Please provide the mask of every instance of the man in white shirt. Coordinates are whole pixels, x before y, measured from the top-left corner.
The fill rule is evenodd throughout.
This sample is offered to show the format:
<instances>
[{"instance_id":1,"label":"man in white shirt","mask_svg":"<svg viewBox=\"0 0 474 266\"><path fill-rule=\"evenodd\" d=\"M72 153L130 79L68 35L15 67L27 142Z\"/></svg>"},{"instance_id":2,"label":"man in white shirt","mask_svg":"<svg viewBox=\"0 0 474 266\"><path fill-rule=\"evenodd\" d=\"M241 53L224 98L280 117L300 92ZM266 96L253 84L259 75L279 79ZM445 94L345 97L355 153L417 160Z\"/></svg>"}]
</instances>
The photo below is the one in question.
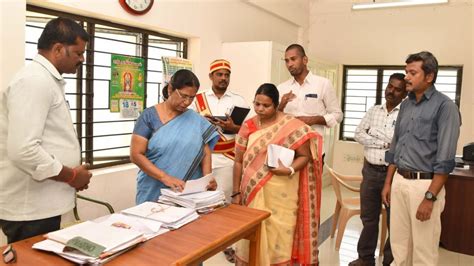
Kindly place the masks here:
<instances>
[{"instance_id":1,"label":"man in white shirt","mask_svg":"<svg viewBox=\"0 0 474 266\"><path fill-rule=\"evenodd\" d=\"M308 59L302 46L297 44L293 44L288 46L285 52L285 60L286 66L292 77L278 86L281 97L280 101L279 110L293 115L310 126L323 136L326 127L332 128L342 121L343 115L336 95L331 83L328 79L315 75L307 69Z\"/></svg>"},{"instance_id":2,"label":"man in white shirt","mask_svg":"<svg viewBox=\"0 0 474 266\"><path fill-rule=\"evenodd\" d=\"M355 136L355 140L364 146L364 165L362 170L363 180L360 188L361 210L361 218L363 225L363 229L360 236L357 248L359 258L348 264L351 266L356 266L375 265L375 253L379 230L379 219L381 211L381 194L384 184L387 172L387 167L388 163L385 162L385 153L389 149L401 103L407 94L405 81L404 79L405 75L400 73L395 73L390 76L389 81L385 90L385 104L373 106L367 112L356 129ZM387 239L384 250L384 254L383 265L389 265L393 260L389 239ZM389 210L387 205L387 214L389 214Z\"/></svg>"},{"instance_id":3,"label":"man in white shirt","mask_svg":"<svg viewBox=\"0 0 474 266\"><path fill-rule=\"evenodd\" d=\"M218 127L220 136L221 137L215 147L212 154L212 169L218 185L218 189L224 191L227 200L230 204L233 186L233 174L235 135L240 129L240 125L236 125L230 117L230 111L233 106L245 107L249 107L244 98L236 93L231 92L228 88L230 82L231 68L230 62L223 59L219 59L213 61L210 65L209 77L212 83L211 89L197 94L193 107L199 113L208 119L212 123Z\"/></svg>"},{"instance_id":4,"label":"man in white shirt","mask_svg":"<svg viewBox=\"0 0 474 266\"><path fill-rule=\"evenodd\" d=\"M14 77L9 86L0 92L0 184L0 226L7 237L9 243L60 229L61 215L74 208L76 191L87 189L92 174L87 169L87 165L81 165L81 150L64 95L65 82L61 75L65 73L75 73L84 60L85 49L89 36L79 24L70 19L58 18L48 22L38 41L38 55Z\"/></svg>"}]
</instances>

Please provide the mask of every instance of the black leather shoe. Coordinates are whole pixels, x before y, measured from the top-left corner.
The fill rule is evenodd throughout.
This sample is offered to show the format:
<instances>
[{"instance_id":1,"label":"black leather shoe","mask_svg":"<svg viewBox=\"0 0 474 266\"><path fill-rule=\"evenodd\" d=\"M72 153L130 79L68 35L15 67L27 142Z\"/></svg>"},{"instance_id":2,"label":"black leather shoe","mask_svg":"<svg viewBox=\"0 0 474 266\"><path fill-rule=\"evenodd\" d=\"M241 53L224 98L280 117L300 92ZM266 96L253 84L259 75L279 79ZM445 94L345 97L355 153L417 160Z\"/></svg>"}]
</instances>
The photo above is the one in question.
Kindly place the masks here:
<instances>
[{"instance_id":1,"label":"black leather shoe","mask_svg":"<svg viewBox=\"0 0 474 266\"><path fill-rule=\"evenodd\" d=\"M235 252L233 248L231 247L228 248L223 251L223 252L227 261L231 263L235 263Z\"/></svg>"},{"instance_id":2,"label":"black leather shoe","mask_svg":"<svg viewBox=\"0 0 474 266\"><path fill-rule=\"evenodd\" d=\"M350 266L375 266L375 261L370 261L364 260L360 258L357 259L353 261L348 264Z\"/></svg>"}]
</instances>

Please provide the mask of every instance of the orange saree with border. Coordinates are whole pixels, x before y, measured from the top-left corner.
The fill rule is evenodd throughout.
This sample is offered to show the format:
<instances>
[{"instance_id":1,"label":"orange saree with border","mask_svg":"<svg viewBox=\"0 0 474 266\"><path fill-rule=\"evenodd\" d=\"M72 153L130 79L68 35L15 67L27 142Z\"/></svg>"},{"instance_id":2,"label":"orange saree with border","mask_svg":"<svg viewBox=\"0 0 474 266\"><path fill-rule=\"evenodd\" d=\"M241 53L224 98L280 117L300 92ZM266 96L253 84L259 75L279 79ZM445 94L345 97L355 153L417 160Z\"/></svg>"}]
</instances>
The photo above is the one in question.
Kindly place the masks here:
<instances>
[{"instance_id":1,"label":"orange saree with border","mask_svg":"<svg viewBox=\"0 0 474 266\"><path fill-rule=\"evenodd\" d=\"M322 147L322 137L303 122L290 115L286 115L272 125L260 130L256 125L256 117L250 119L245 122L236 138L236 148L244 152L242 178L241 183L242 203L250 207L263 209L272 212L272 216L262 226L262 241L265 245L264 249L270 255L260 262L270 265L292 265L296 263L303 265L313 265L318 263L318 253L317 242L320 214L321 199ZM271 173L266 165L267 151L268 144L275 144L295 150L309 140L312 157L307 165L292 176L276 176ZM237 259L246 262L246 254L239 252L237 248ZM284 253L280 250L287 249Z\"/></svg>"}]
</instances>

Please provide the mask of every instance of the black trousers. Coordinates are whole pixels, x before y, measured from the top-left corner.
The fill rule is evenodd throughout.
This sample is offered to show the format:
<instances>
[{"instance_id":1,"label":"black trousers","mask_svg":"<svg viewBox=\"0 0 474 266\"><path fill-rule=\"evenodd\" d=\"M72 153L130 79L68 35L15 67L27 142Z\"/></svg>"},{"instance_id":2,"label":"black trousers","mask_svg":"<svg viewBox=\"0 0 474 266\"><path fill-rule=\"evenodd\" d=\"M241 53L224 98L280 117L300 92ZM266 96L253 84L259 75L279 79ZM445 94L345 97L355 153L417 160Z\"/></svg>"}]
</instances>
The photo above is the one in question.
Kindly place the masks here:
<instances>
[{"instance_id":1,"label":"black trousers","mask_svg":"<svg viewBox=\"0 0 474 266\"><path fill-rule=\"evenodd\" d=\"M375 262L375 253L379 232L379 221L382 205L381 192L383 188L386 176L386 168L372 165L365 160L364 161L364 165L362 170L363 180L360 187L361 209L361 219L363 224L363 228L359 239L357 249L359 257L365 261ZM393 260L390 244L390 238L388 238L384 248L384 255L383 264L390 264ZM389 208L387 208L387 216L388 228L390 219L389 213Z\"/></svg>"},{"instance_id":2,"label":"black trousers","mask_svg":"<svg viewBox=\"0 0 474 266\"><path fill-rule=\"evenodd\" d=\"M35 236L48 233L60 229L61 216L57 216L53 217L44 219L27 221L14 221L0 220L0 226L3 232L7 237L8 243L12 243Z\"/></svg>"}]
</instances>

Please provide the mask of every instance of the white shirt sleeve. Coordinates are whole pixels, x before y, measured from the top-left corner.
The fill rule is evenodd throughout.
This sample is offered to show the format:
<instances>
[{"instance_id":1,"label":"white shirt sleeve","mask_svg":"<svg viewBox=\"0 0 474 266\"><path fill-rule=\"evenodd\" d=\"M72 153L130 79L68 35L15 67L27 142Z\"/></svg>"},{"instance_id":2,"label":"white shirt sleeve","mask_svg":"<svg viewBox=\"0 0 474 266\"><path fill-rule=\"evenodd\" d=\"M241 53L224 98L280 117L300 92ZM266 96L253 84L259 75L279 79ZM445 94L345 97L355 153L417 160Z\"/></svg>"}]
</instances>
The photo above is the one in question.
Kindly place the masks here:
<instances>
[{"instance_id":1,"label":"white shirt sleeve","mask_svg":"<svg viewBox=\"0 0 474 266\"><path fill-rule=\"evenodd\" d=\"M47 153L42 147L42 137L49 111L53 104L54 100L52 90L46 85L49 83L37 78L29 77L18 81L9 88L9 97L7 98L8 118L8 130L7 151L9 159L19 168L30 175L37 180L43 180L58 175L62 168L62 163L51 154Z\"/></svg>"},{"instance_id":2,"label":"white shirt sleeve","mask_svg":"<svg viewBox=\"0 0 474 266\"><path fill-rule=\"evenodd\" d=\"M326 108L327 113L323 116L326 122L327 126L331 128L335 126L342 121L343 115L343 113L340 107L340 105L335 92L329 80L326 80L324 87L323 102Z\"/></svg>"}]
</instances>

